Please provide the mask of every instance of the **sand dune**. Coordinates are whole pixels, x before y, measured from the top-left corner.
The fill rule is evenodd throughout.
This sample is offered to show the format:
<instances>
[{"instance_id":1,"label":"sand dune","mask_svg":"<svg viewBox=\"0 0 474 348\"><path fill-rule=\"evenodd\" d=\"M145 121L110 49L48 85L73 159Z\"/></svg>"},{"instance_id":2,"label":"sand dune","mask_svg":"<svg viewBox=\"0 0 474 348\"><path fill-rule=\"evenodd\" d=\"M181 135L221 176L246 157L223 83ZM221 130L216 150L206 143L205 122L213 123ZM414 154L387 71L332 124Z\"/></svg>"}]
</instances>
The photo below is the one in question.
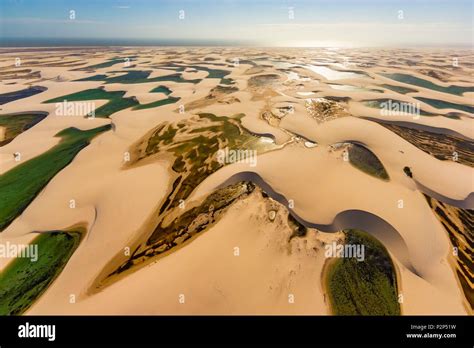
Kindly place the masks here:
<instances>
[{"instance_id":1,"label":"sand dune","mask_svg":"<svg viewBox=\"0 0 474 348\"><path fill-rule=\"evenodd\" d=\"M473 209L473 168L455 161L437 159L377 122L400 122L418 129L442 129L470 140L474 138L473 117L468 112L450 107L440 109L414 98L421 97L472 107L472 92L452 94L441 88L473 86L465 81L474 70L470 67L450 71L451 77L442 82L419 71L433 68L429 53L419 67L395 66L390 61L397 52L344 50L335 55L323 49L302 51L287 49L240 49L241 62L237 67L230 63L237 53L233 48L165 49L145 48L85 51L87 65L75 65L75 58L64 55L62 66L50 66L59 52L47 51L39 59L37 52L0 52L0 67L9 77L1 81L2 93L18 91L32 84L48 88L44 92L1 105L0 115L22 112L41 111L50 113L45 119L0 148L0 175L57 145L60 140L54 135L66 128L90 129L112 123L112 129L94 138L69 165L58 173L14 222L0 234L0 243L28 243L34 238L33 231L61 230L78 223L87 225L87 234L59 276L41 298L32 305L28 314L330 314L322 279L325 259L323 245L341 239L341 229L356 228L366 230L382 242L390 253L397 271L403 314L462 314L471 313L450 261L451 246L448 234L427 203L423 193L463 209ZM138 141L150 136L160 124L185 122L200 113L209 113L221 116L244 114L241 125L252 134L269 136L280 147L258 155L256 168L244 162L228 164L217 170L197 186L186 200L191 206L224 185L245 179L255 182L273 199L263 197L259 190L232 204L216 223L182 246L98 291L91 291L102 272L118 254L147 238L152 231L147 224L170 193L177 172L173 172L170 154L159 153L137 166L128 166L126 158ZM179 102L139 111L130 107L114 112L107 119L56 115L56 105L45 101L89 89L103 88L107 92L124 91L124 98L133 98L143 105L167 98L167 94L150 91L159 86L166 86ZM343 151L332 146L346 141L364 145L380 160L391 179L383 181L360 170L343 159ZM366 100L387 99L420 104L420 108L433 116L383 115L380 109L366 105ZM97 75L123 76L130 71L151 71L146 80L106 83L102 80L73 81ZM440 91L396 81L382 75L388 73L409 74L440 86ZM292 238L286 215L289 200L292 214L310 229L305 237ZM179 75L186 81L200 78L200 82L152 79L177 73L162 67L177 59L184 66L194 66ZM26 76L15 72L10 61L17 54L23 59ZM227 81L216 78L206 78L212 69L228 70ZM387 84L416 90L405 94L382 87ZM346 69L341 63L344 56L350 56L354 66ZM119 58L136 56L127 68ZM106 105L107 100L89 100L98 108ZM11 259L0 259L0 269L4 269ZM326 69L308 69L320 62ZM12 155L21 152L21 161L17 162ZM68 206L71 198L77 203L73 210ZM269 219L269 211L277 212L274 219ZM76 303L70 303L71 294L76 295ZM413 178L403 171L409 166ZM203 61L207 57L215 57L215 61ZM5 129L0 125L0 141Z\"/></svg>"}]
</instances>

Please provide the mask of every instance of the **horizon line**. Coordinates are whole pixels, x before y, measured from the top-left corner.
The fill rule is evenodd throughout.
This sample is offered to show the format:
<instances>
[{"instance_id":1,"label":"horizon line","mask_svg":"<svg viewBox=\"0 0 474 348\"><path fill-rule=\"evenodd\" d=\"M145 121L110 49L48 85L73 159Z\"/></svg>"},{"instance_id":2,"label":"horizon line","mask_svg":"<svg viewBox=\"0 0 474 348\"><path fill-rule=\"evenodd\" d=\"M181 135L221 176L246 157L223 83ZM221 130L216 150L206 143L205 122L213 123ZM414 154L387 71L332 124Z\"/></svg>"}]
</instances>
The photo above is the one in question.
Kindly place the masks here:
<instances>
[{"instance_id":1,"label":"horizon line","mask_svg":"<svg viewBox=\"0 0 474 348\"><path fill-rule=\"evenodd\" d=\"M0 39L0 48L24 48L28 47L35 48L74 47L237 47L286 48L338 48L342 49L361 48L467 48L474 49L474 44L461 42L457 43L430 43L426 44L414 43L396 43L383 45L375 44L370 44L330 45L326 44L318 45L309 45L273 44L256 41L221 39L185 39L181 38L171 39L149 39L131 38L127 39L119 38L65 38L31 37L27 38L23 37L4 37Z\"/></svg>"}]
</instances>

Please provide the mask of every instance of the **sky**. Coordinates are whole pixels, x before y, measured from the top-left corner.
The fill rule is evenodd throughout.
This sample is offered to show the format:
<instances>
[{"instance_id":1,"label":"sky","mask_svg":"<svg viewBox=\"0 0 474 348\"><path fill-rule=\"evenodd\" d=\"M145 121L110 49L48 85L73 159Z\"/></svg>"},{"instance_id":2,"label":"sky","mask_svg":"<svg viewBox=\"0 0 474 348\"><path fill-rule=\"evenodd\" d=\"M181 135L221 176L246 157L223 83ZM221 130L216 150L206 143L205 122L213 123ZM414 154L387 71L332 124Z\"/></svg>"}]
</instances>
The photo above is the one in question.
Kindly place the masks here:
<instances>
[{"instance_id":1,"label":"sky","mask_svg":"<svg viewBox=\"0 0 474 348\"><path fill-rule=\"evenodd\" d=\"M72 44L79 42L108 42L145 44L150 43L199 43L208 44L217 43L243 45L304 47L419 46L472 46L474 41L473 34L473 0L299 0L294 1L280 0L0 0L0 45L6 45L10 42L42 42L46 40Z\"/></svg>"}]
</instances>

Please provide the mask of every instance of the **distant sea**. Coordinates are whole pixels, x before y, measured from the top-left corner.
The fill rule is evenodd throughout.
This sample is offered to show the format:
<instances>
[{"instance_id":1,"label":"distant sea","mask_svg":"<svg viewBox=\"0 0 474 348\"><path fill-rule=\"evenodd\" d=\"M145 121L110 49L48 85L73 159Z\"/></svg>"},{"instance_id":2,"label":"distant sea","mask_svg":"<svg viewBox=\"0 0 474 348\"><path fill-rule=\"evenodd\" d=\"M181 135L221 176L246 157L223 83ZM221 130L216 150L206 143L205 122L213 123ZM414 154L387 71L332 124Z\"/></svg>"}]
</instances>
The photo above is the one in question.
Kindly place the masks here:
<instances>
[{"instance_id":1,"label":"distant sea","mask_svg":"<svg viewBox=\"0 0 474 348\"><path fill-rule=\"evenodd\" d=\"M235 47L267 47L262 42L258 42L245 40L220 40L198 39L123 39L119 38L115 39L93 38L35 38L13 37L2 37L0 32L0 47L18 47L22 48L47 47L72 47L95 46L191 46L214 47L224 46ZM432 48L455 49L467 49L474 50L473 44L461 44L439 45L421 45L423 44L394 46L390 48ZM366 46L368 48L377 46Z\"/></svg>"},{"instance_id":2,"label":"distant sea","mask_svg":"<svg viewBox=\"0 0 474 348\"><path fill-rule=\"evenodd\" d=\"M203 40L169 39L164 40L156 39L110 39L88 38L8 38L0 37L0 47L47 47L70 46L252 46L251 42L223 40Z\"/></svg>"}]
</instances>

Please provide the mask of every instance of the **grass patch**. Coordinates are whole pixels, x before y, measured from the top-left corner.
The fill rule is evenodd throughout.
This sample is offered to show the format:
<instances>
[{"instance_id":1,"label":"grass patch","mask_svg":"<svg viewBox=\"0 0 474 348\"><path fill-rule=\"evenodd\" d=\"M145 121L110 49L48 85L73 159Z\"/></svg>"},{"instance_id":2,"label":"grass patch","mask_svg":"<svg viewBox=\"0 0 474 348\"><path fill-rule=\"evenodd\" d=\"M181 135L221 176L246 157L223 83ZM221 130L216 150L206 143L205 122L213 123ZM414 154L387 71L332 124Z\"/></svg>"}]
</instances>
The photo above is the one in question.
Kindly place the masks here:
<instances>
[{"instance_id":1,"label":"grass patch","mask_svg":"<svg viewBox=\"0 0 474 348\"><path fill-rule=\"evenodd\" d=\"M75 101L96 100L109 100L109 102L95 110L95 117L106 118L116 112L139 104L134 97L126 98L123 97L126 92L122 91L115 91L109 92L100 88L95 89L90 89L52 99L46 101L43 103L61 103L66 100L69 102Z\"/></svg>"},{"instance_id":2,"label":"grass patch","mask_svg":"<svg viewBox=\"0 0 474 348\"><path fill-rule=\"evenodd\" d=\"M193 190L207 177L224 165L217 161L216 154L219 149L225 147L236 150L241 149L245 150L249 149L256 150L259 154L275 147L274 143L262 143L259 137L248 132L241 124L242 113L231 117L219 116L207 113L200 113L197 119L184 121L173 124L160 125L146 141L146 146L139 152L137 161L160 152L165 152L173 154L175 158L172 168L182 179L170 195L172 199L169 207L162 206L163 210L176 207L181 199L186 200Z\"/></svg>"},{"instance_id":3,"label":"grass patch","mask_svg":"<svg viewBox=\"0 0 474 348\"><path fill-rule=\"evenodd\" d=\"M217 150L225 148L247 150L251 149L261 153L277 148L275 144L262 141L260 137L254 135L241 125L244 114L239 114L231 116L218 116L208 113L202 113L188 119L170 123L165 121L134 145L131 166L150 156L173 155L172 166L172 178L173 182L167 196L153 214L153 225L147 240L142 243L137 244L131 256L125 259L120 267L107 271L108 276L126 271L152 257L164 253L188 240L214 223L220 215L222 210L243 194L253 192L254 184L243 182L219 189L206 198L202 204L193 207L185 211L181 211L180 202L185 201L199 184L207 177L226 164L219 162L217 156Z\"/></svg>"},{"instance_id":4,"label":"grass patch","mask_svg":"<svg viewBox=\"0 0 474 348\"><path fill-rule=\"evenodd\" d=\"M199 65L185 65L172 63L170 64L163 64L160 68L171 68L176 69L174 70L178 72L182 72L188 69L194 69L198 71L206 71L209 75L205 78L215 78L220 79L220 84L232 84L234 80L227 78L223 78L231 73L229 70L217 69L207 67Z\"/></svg>"},{"instance_id":5,"label":"grass patch","mask_svg":"<svg viewBox=\"0 0 474 348\"><path fill-rule=\"evenodd\" d=\"M357 168L368 174L383 180L389 180L389 176L383 165L377 157L368 149L361 145L355 144L351 144L348 150L350 163Z\"/></svg>"},{"instance_id":6,"label":"grass patch","mask_svg":"<svg viewBox=\"0 0 474 348\"><path fill-rule=\"evenodd\" d=\"M96 89L91 89L60 97L45 101L45 103L62 103L65 99L69 102L73 101L96 100L109 100L109 102L95 110L95 117L105 118L118 111L131 107L135 110L139 110L157 107L169 104L175 103L181 99L178 97L169 97L166 99L160 100L146 104L139 104L137 100L132 97L123 99L124 91L119 91L109 92L99 88ZM173 92L164 86L160 86L150 91L150 92L157 93L164 93L168 95Z\"/></svg>"},{"instance_id":7,"label":"grass patch","mask_svg":"<svg viewBox=\"0 0 474 348\"><path fill-rule=\"evenodd\" d=\"M21 315L41 296L59 275L80 243L83 231L71 231L69 232L57 231L48 232L42 233L31 242L31 245L37 245L38 251L38 258L36 262L32 262L29 258L15 258L0 274L0 315Z\"/></svg>"},{"instance_id":8,"label":"grass patch","mask_svg":"<svg viewBox=\"0 0 474 348\"><path fill-rule=\"evenodd\" d=\"M89 144L91 139L103 132L111 129L111 125L107 125L84 131L76 128L68 128L59 132L56 136L62 137L60 143L44 153L19 165L8 171L0 176L0 212L0 232L4 230L16 217L20 215L33 200L36 196L56 174L69 164L80 151Z\"/></svg>"},{"instance_id":9,"label":"grass patch","mask_svg":"<svg viewBox=\"0 0 474 348\"><path fill-rule=\"evenodd\" d=\"M172 92L168 87L160 85L161 86L156 87L149 92L152 93L165 93L163 94L168 95L172 93Z\"/></svg>"},{"instance_id":10,"label":"grass patch","mask_svg":"<svg viewBox=\"0 0 474 348\"><path fill-rule=\"evenodd\" d=\"M199 66L191 66L191 67L196 69L197 70L202 70L207 71L209 75L205 78L216 78L220 79L220 84L223 84L228 85L233 84L234 81L230 78L225 78L225 76L229 75L231 71L219 69L215 69Z\"/></svg>"},{"instance_id":11,"label":"grass patch","mask_svg":"<svg viewBox=\"0 0 474 348\"><path fill-rule=\"evenodd\" d=\"M355 258L338 258L329 266L326 279L329 298L332 310L335 315L401 315L400 308L397 298L397 284L396 275L392 261L385 247L376 239L365 232L359 230L352 229L344 231L346 238L346 244L359 244L365 246L365 261L359 261Z\"/></svg>"},{"instance_id":12,"label":"grass patch","mask_svg":"<svg viewBox=\"0 0 474 348\"><path fill-rule=\"evenodd\" d=\"M38 113L20 114L16 114L0 115L0 127L4 127L5 131L3 140L0 140L0 146L3 146L9 143L20 134L25 131L29 129L47 117L47 113L39 112Z\"/></svg>"},{"instance_id":13,"label":"grass patch","mask_svg":"<svg viewBox=\"0 0 474 348\"><path fill-rule=\"evenodd\" d=\"M103 81L107 84L114 83L128 84L143 83L170 81L180 83L191 83L195 84L201 81L200 79L190 80L183 79L180 73L173 74L152 78L148 78L152 71L132 70L134 71L128 71L124 74L117 76L108 77L105 75L96 75L89 77L81 79L74 81ZM123 71L112 71L112 73L123 73Z\"/></svg>"},{"instance_id":14,"label":"grass patch","mask_svg":"<svg viewBox=\"0 0 474 348\"><path fill-rule=\"evenodd\" d=\"M175 103L181 99L178 97L169 97L166 99L164 99L153 102L146 104L140 104L134 107L133 110L139 110L157 107L169 104L171 104Z\"/></svg>"},{"instance_id":15,"label":"grass patch","mask_svg":"<svg viewBox=\"0 0 474 348\"><path fill-rule=\"evenodd\" d=\"M109 67L119 63L121 63L125 64L126 60L125 58L114 58L105 62L93 65L87 66L82 68L76 69L74 70L82 71L99 69ZM129 62L135 59L130 58Z\"/></svg>"}]
</instances>

